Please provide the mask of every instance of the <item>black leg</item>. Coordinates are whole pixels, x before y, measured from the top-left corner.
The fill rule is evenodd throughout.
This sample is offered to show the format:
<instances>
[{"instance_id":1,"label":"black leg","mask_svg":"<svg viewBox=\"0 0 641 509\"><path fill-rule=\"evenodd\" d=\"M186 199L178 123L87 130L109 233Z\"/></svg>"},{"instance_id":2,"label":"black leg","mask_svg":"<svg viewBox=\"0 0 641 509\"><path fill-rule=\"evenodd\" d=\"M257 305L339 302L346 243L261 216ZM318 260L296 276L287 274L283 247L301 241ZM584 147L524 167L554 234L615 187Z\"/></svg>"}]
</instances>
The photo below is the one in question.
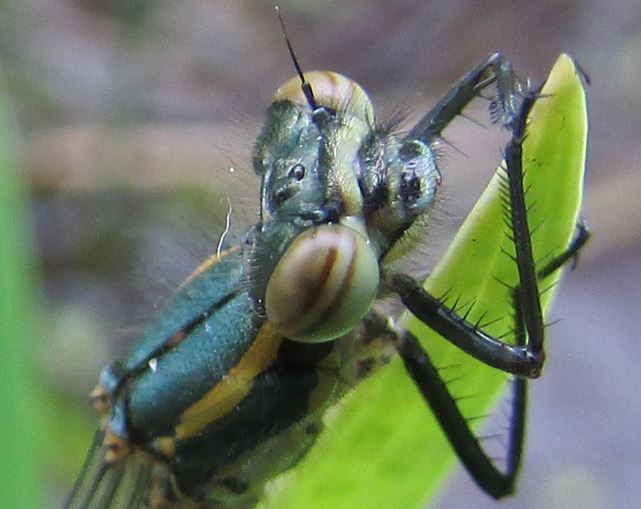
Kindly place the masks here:
<instances>
[{"instance_id":1,"label":"black leg","mask_svg":"<svg viewBox=\"0 0 641 509\"><path fill-rule=\"evenodd\" d=\"M508 440L508 453L505 472L501 472L484 451L478 439L471 430L468 422L461 412L428 355L414 336L405 331L399 331L398 351L407 370L427 402L459 458L478 485L491 496L500 498L513 492L515 478L519 467L523 446L526 397L526 379L518 378L514 381L512 398L513 404Z\"/></svg>"},{"instance_id":2,"label":"black leg","mask_svg":"<svg viewBox=\"0 0 641 509\"><path fill-rule=\"evenodd\" d=\"M389 287L400 296L402 302L416 317L443 337L462 350L488 365L516 375L534 378L539 376L543 359L526 346L514 345L504 342L480 330L476 324L471 323L424 290L419 283L408 276L400 274L386 275L386 282Z\"/></svg>"},{"instance_id":3,"label":"black leg","mask_svg":"<svg viewBox=\"0 0 641 509\"><path fill-rule=\"evenodd\" d=\"M544 359L543 343L544 335L544 325L538 289L538 280L533 257L523 182L522 151L527 116L537 96L532 94L524 98L513 125L512 137L505 149L507 188L509 199L509 219L515 250L515 260L520 280L515 290L515 311L521 322L517 327L522 329L522 335L528 339L524 344L510 344L487 334L425 291L419 283L405 275L397 274L385 275L385 281L393 291L397 293L406 307L423 322L455 345L486 364L517 375L533 378L539 376ZM563 255L557 260L552 262L552 267L563 260Z\"/></svg>"},{"instance_id":4,"label":"black leg","mask_svg":"<svg viewBox=\"0 0 641 509\"><path fill-rule=\"evenodd\" d=\"M398 337L397 349L407 370L435 415L457 455L480 487L493 497L499 498L512 493L522 456L527 394L527 377L538 377L544 358L544 325L538 286L539 281L552 274L576 256L589 237L589 232L581 221L577 226L577 234L567 249L547 262L543 268L537 271L534 263L523 181L522 152L527 116L536 98L534 94L523 98L517 115L505 122L512 130L512 137L505 150L507 185L508 220L515 249L514 259L518 272L518 284L512 288L512 296L515 322L513 343L507 343L484 332L478 324L471 323L424 290L421 285L407 275L399 274L384 274L384 281L415 316L456 346L488 365L517 375L512 384L512 411L510 419L506 465L503 471L499 470L483 449L432 362L428 354L412 334L389 325ZM488 64L486 63L465 77L419 124L412 132L416 136L430 136L438 133L462 108ZM500 92L502 83L509 83L495 71ZM499 69L510 69L500 64ZM502 97L514 97L509 94Z\"/></svg>"},{"instance_id":5,"label":"black leg","mask_svg":"<svg viewBox=\"0 0 641 509\"><path fill-rule=\"evenodd\" d=\"M505 343L483 332L478 326L467 321L427 292L418 283L408 276L400 274L386 275L386 282L400 297L413 314L459 348L489 365L520 376L537 377L543 359L531 352L525 341L526 333L523 311L521 286L517 287L513 291L516 319L514 335L518 338L515 345ZM577 225L577 234L567 249L547 263L536 275L538 280L545 278L576 257L589 238L589 229L580 221Z\"/></svg>"},{"instance_id":6,"label":"black leg","mask_svg":"<svg viewBox=\"0 0 641 509\"><path fill-rule=\"evenodd\" d=\"M465 418L430 357L413 334L395 325L393 320L372 311L367 317L371 337L387 337L395 343L396 349L412 379L430 408L455 452L477 484L486 492L497 499L513 492L516 477L519 468L523 446L526 404L527 379L515 378L512 387L512 410L509 423L507 453L504 471L500 471L486 452L470 427L469 420Z\"/></svg>"},{"instance_id":7,"label":"black leg","mask_svg":"<svg viewBox=\"0 0 641 509\"><path fill-rule=\"evenodd\" d=\"M522 155L522 145L525 135L527 116L536 99L536 95L532 94L524 99L514 126L511 140L507 144L505 154L506 169L509 197L509 208L512 237L514 244L516 256L515 260L519 276L519 281L515 308L522 319L524 331L527 335L527 345L520 346L531 352L537 358L539 371L544 359L543 345L544 335L544 322L538 287L538 283L533 254L523 180Z\"/></svg>"},{"instance_id":8,"label":"black leg","mask_svg":"<svg viewBox=\"0 0 641 509\"><path fill-rule=\"evenodd\" d=\"M543 279L557 271L566 263L570 260L576 260L580 251L589 239L590 233L584 222L581 219L576 226L576 233L567 249L547 263L542 269L538 271L537 276L539 279Z\"/></svg>"},{"instance_id":9,"label":"black leg","mask_svg":"<svg viewBox=\"0 0 641 509\"><path fill-rule=\"evenodd\" d=\"M500 53L495 53L474 69L463 76L441 99L409 132L406 139L418 139L428 143L433 139L440 136L444 128L455 118L460 115L462 111L478 94L480 90L491 83L496 81L497 91L497 97L491 108L493 115L499 113L500 117L495 119L510 128L516 117L515 92L516 86L510 62ZM487 78L488 70L492 72L492 78Z\"/></svg>"}]
</instances>

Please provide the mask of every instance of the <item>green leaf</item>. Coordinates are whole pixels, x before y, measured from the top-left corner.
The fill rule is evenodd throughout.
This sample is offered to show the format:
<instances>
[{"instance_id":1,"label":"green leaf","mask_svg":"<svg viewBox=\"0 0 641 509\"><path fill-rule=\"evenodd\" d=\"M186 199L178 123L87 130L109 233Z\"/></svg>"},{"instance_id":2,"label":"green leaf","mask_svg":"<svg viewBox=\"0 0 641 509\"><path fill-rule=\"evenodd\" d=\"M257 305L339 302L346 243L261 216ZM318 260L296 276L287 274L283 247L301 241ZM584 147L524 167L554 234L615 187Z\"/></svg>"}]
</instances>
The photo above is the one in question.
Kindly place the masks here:
<instances>
[{"instance_id":1,"label":"green leaf","mask_svg":"<svg viewBox=\"0 0 641 509\"><path fill-rule=\"evenodd\" d=\"M29 358L30 350L34 345L34 329L36 301L32 278L33 259L30 247L30 231L27 219L26 194L18 173L9 156L9 146L10 132L4 122L4 111L0 111L0 399L2 406L0 425L0 507L28 509L41 506L38 445L36 430L39 423L40 411L37 398L37 383Z\"/></svg>"},{"instance_id":2,"label":"green leaf","mask_svg":"<svg viewBox=\"0 0 641 509\"><path fill-rule=\"evenodd\" d=\"M397 507L420 508L432 498L453 466L455 458L448 443L422 398L405 372L398 358L390 365L365 381L342 402L330 416L328 425L315 446L297 467L273 483L262 507L278 508L301 507L312 509L366 507L370 509ZM528 217L533 233L533 248L538 267L568 245L574 232L581 203L587 138L587 114L583 83L572 60L566 55L561 54L529 116L524 152L526 197L531 209ZM506 236L498 180L495 176L456 236L446 254L424 284L434 296L449 290L452 296L461 296L461 302L474 302L470 322L485 313L484 323L499 319L486 329L495 335L508 331L511 306L508 289L496 279L512 284L517 281L516 266L500 249L514 250ZM460 366L456 372L464 375L460 384L451 386L456 395L474 394L460 404L466 416L487 414L492 409L505 386L505 374L482 364L449 344L410 315L401 316L402 324L419 338L437 366ZM548 309L554 289L543 293L543 308ZM540 288L547 288L559 277L557 273L541 283Z\"/></svg>"}]
</instances>

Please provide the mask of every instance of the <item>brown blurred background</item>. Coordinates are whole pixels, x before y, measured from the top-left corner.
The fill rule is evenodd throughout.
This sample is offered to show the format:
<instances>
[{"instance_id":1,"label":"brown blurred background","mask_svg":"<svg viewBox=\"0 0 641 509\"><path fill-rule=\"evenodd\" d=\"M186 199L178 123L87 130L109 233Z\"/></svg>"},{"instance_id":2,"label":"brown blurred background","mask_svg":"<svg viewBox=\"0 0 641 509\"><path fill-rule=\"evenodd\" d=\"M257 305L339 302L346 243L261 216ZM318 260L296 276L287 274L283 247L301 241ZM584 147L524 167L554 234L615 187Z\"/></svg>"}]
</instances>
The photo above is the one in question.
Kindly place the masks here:
<instances>
[{"instance_id":1,"label":"brown blurred background","mask_svg":"<svg viewBox=\"0 0 641 509\"><path fill-rule=\"evenodd\" d=\"M157 0L5 0L0 8L0 58L16 124L21 134L21 156L30 188L42 277L44 335L34 350L35 362L58 411L74 421L58 438L70 452L61 462L52 453L45 461L49 491L62 493L78 465L93 415L82 405L102 366L120 352L171 288L217 241L230 200L234 232L255 218L257 202L256 179L251 176L250 151L272 92L294 72L270 1L242 0L173 2ZM638 376L641 359L641 198L641 7L638 0L594 1L447 1L284 0L279 3L303 69L334 69L359 81L372 95L386 117L398 111L420 114L463 73L497 49L509 55L521 77L540 81L562 50L577 58L593 80L589 93L591 125L585 216L594 234L575 271L565 278L552 317L562 319L550 329L546 376L532 385L532 404L526 455L517 495L500 506L507 508L634 508L641 496L641 391ZM446 136L462 153L445 149L446 223L462 220L498 162L501 143L490 131L462 119ZM435 507L498 507L497 503L484 497L462 471L453 476ZM482 105L472 116L487 124Z\"/></svg>"}]
</instances>

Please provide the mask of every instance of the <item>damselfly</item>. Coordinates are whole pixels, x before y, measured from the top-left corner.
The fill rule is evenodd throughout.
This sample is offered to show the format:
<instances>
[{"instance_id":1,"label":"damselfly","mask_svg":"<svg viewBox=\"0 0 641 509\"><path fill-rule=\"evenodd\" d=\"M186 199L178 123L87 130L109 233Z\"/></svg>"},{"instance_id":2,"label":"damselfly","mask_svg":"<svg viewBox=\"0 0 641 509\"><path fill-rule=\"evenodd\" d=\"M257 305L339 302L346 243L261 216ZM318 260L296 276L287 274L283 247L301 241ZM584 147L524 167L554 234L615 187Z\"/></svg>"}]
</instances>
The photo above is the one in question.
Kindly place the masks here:
<instances>
[{"instance_id":1,"label":"damselfly","mask_svg":"<svg viewBox=\"0 0 641 509\"><path fill-rule=\"evenodd\" d=\"M588 234L580 224L571 243L571 226L551 252L533 254L532 232L541 225L530 225L531 194L525 183L523 151L534 107L547 98L517 82L509 62L498 52L461 78L443 98L406 133L397 133L395 125L381 123L366 92L352 80L333 72L301 72L277 90L254 151L253 165L262 180L260 218L239 244L208 259L185 281L125 358L105 367L91 399L103 418L85 466L68 501L67 508L164 507L250 508L259 500L268 481L299 463L322 431L324 413L362 381L398 355L472 477L490 496L501 497L512 492L523 445L526 379L539 376L544 360L544 319L540 299L542 288L582 246ZM510 131L502 178L505 258L515 277L502 283L509 289L509 337L501 338L489 333L485 321L443 295L433 295L418 281L394 269L394 260L411 254L413 241L423 227L442 180L435 148L443 130L481 91L496 89L490 101L492 118ZM412 315L457 347L490 366L514 375L506 468L499 469L486 454L414 329L390 317L376 301L394 296ZM576 72L569 58L564 63Z\"/></svg>"}]
</instances>

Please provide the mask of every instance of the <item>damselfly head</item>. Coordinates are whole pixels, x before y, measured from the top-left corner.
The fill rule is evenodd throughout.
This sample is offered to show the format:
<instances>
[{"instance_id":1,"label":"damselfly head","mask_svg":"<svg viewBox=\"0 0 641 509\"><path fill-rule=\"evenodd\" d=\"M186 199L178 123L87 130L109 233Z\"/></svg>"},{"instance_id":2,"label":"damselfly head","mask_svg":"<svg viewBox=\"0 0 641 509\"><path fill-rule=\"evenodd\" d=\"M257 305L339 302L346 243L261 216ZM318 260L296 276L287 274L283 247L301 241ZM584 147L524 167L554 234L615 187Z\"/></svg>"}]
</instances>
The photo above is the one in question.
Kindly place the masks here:
<instances>
[{"instance_id":1,"label":"damselfly head","mask_svg":"<svg viewBox=\"0 0 641 509\"><path fill-rule=\"evenodd\" d=\"M363 121L367 125L372 127L375 123L375 112L372 102L362 87L354 81L338 73L330 71L311 71L304 74L305 82L311 87L317 108L323 108L333 115L354 117ZM295 76L278 88L273 98L273 102L287 100L303 106L308 104L306 95L301 85L300 77Z\"/></svg>"}]
</instances>

